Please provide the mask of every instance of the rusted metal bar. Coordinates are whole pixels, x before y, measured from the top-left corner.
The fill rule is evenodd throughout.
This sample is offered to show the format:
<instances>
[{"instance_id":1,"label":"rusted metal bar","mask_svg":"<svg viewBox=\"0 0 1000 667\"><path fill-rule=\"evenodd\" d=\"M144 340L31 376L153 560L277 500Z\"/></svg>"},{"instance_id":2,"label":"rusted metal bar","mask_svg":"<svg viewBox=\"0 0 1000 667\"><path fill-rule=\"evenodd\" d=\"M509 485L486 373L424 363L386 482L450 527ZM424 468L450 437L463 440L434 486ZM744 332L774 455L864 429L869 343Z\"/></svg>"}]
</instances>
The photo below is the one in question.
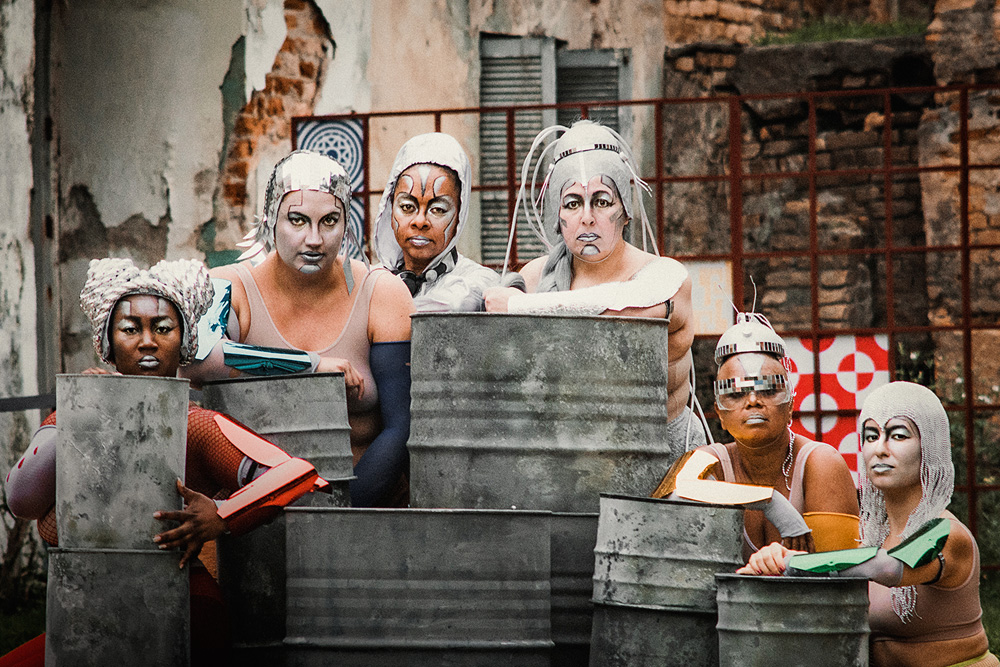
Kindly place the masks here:
<instances>
[{"instance_id":1,"label":"rusted metal bar","mask_svg":"<svg viewBox=\"0 0 1000 667\"><path fill-rule=\"evenodd\" d=\"M742 187L743 183L741 107L740 97L733 96L728 99L729 115L729 187L730 221L733 299L738 308L742 308L744 300L744 284L743 206Z\"/></svg>"},{"instance_id":2,"label":"rusted metal bar","mask_svg":"<svg viewBox=\"0 0 1000 667\"><path fill-rule=\"evenodd\" d=\"M442 114L441 110L434 113L434 132L441 132L442 122Z\"/></svg>"},{"instance_id":3,"label":"rusted metal bar","mask_svg":"<svg viewBox=\"0 0 1000 667\"><path fill-rule=\"evenodd\" d=\"M815 96L808 96L808 160L807 164L809 177L809 226L810 296L811 333L813 365L813 395L815 399L814 411L815 429L814 433L818 441L823 442L821 400L823 394L821 385L820 350L819 279L819 249L817 223L818 208L817 203L816 155L817 125Z\"/></svg>"},{"instance_id":4,"label":"rusted metal bar","mask_svg":"<svg viewBox=\"0 0 1000 667\"><path fill-rule=\"evenodd\" d=\"M969 88L963 88L959 93L959 157L960 163L959 180L961 264L961 287L963 338L963 370L965 401L965 438L966 470L968 490L968 525L974 536L978 536L978 498L976 456L976 444L974 438L974 380L972 352L972 331L970 325L972 320L970 287L971 269L969 203L969 125L968 121L969 109Z\"/></svg>"},{"instance_id":5,"label":"rusted metal bar","mask_svg":"<svg viewBox=\"0 0 1000 667\"><path fill-rule=\"evenodd\" d=\"M886 93L883 100L883 166L885 170L883 181L884 187L884 223L886 290L886 319L888 331L888 361L890 377L895 379L895 361L896 337L894 329L895 323L895 296L894 269L893 265L894 251L892 184L892 116L891 97Z\"/></svg>"},{"instance_id":6,"label":"rusted metal bar","mask_svg":"<svg viewBox=\"0 0 1000 667\"><path fill-rule=\"evenodd\" d=\"M362 245L368 244L371 248L373 228L370 211L370 157L371 151L370 122L371 116L367 115L361 119L362 133L362 155L366 156L362 163L362 202L364 237Z\"/></svg>"}]
</instances>

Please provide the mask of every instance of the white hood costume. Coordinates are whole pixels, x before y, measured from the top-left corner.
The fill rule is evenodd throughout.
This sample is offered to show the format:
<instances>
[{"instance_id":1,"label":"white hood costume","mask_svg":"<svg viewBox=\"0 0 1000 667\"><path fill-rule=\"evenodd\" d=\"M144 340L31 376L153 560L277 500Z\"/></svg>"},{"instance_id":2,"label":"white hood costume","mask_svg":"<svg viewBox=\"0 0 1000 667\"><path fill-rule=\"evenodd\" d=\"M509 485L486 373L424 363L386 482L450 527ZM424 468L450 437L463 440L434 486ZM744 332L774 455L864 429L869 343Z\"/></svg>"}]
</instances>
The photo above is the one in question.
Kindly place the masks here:
<instances>
[{"instance_id":1,"label":"white hood costume","mask_svg":"<svg viewBox=\"0 0 1000 667\"><path fill-rule=\"evenodd\" d=\"M379 262L386 268L403 278L411 290L418 312L481 311L483 307L483 290L500 284L497 273L459 254L456 245L467 223L471 201L471 167L468 157L458 142L449 135L441 133L427 133L412 138L405 143L398 152L385 187L374 224L374 249ZM400 175L410 167L419 164L433 164L452 169L459 177L460 198L456 229L445 249L430 262L421 275L405 270L402 250L397 242L393 226L393 194Z\"/></svg>"}]
</instances>

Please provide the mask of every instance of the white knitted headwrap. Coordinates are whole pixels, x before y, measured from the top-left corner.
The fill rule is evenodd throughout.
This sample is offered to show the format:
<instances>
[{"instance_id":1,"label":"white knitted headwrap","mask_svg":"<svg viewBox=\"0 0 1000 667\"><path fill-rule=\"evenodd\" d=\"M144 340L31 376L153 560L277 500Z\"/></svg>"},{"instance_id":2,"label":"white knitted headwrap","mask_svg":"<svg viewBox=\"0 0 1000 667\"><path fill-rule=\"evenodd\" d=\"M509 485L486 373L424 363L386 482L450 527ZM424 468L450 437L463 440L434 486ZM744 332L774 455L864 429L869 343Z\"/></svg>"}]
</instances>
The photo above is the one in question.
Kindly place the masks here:
<instances>
[{"instance_id":1,"label":"white knitted headwrap","mask_svg":"<svg viewBox=\"0 0 1000 667\"><path fill-rule=\"evenodd\" d=\"M876 422L881 430L892 418L906 417L917 427L921 446L920 476L922 491L921 500L909 517L900 538L904 540L926 522L937 517L949 505L954 489L954 467L951 459L949 423L947 414L937 396L928 387L908 382L892 382L871 392L866 399L858 419L859 438L863 432L863 424L870 419ZM881 546L890 533L883 492L874 487L867 473L866 465L859 467L861 497L860 525L862 546ZM916 588L910 586L892 588L892 608L905 624L914 615L916 601Z\"/></svg>"},{"instance_id":2,"label":"white knitted headwrap","mask_svg":"<svg viewBox=\"0 0 1000 667\"><path fill-rule=\"evenodd\" d=\"M208 272L201 261L184 259L158 262L148 270L140 270L128 258L106 258L91 260L85 285L81 293L81 305L92 326L95 350L106 363L113 364L109 335L111 315L117 303L124 297L132 295L151 295L164 298L172 302L178 310L182 320L181 364L185 365L192 360L197 349L197 323L212 303L214 291Z\"/></svg>"}]
</instances>

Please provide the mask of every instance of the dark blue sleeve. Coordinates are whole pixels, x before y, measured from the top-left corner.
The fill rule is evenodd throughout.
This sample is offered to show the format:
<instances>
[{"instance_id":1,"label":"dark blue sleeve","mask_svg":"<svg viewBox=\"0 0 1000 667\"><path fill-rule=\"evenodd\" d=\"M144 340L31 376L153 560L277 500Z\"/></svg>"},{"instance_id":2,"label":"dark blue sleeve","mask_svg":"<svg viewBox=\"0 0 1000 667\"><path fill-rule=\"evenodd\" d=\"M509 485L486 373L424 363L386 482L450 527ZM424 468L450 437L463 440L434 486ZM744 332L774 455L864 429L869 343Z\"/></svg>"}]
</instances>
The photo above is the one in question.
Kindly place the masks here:
<instances>
[{"instance_id":1,"label":"dark blue sleeve","mask_svg":"<svg viewBox=\"0 0 1000 667\"><path fill-rule=\"evenodd\" d=\"M354 507L370 507L376 505L393 490L401 474L407 471L409 466L409 455L406 446L410 428L410 341L372 343L370 350L370 367L378 392L383 428L365 452L354 469L357 479L350 483L351 502Z\"/></svg>"}]
</instances>

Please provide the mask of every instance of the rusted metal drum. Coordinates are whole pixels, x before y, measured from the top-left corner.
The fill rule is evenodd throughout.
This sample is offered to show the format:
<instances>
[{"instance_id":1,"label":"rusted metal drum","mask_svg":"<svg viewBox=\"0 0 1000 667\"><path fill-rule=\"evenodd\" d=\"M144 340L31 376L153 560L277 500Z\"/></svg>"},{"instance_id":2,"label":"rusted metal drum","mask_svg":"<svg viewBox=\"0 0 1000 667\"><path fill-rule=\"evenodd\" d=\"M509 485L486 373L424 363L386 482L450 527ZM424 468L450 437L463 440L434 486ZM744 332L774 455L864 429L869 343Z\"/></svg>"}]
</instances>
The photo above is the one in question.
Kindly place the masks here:
<instances>
[{"instance_id":1,"label":"rusted metal drum","mask_svg":"<svg viewBox=\"0 0 1000 667\"><path fill-rule=\"evenodd\" d=\"M156 510L182 510L183 502L176 489L175 480L184 480L189 386L187 379L110 375L58 375L56 381L57 425L56 518L60 545L65 548L158 550L151 538L164 530L164 524L152 517Z\"/></svg>"},{"instance_id":2,"label":"rusted metal drum","mask_svg":"<svg viewBox=\"0 0 1000 667\"><path fill-rule=\"evenodd\" d=\"M667 420L668 321L643 318L546 316L473 313L421 313L413 316L411 427L411 503L417 507L538 509L565 512L597 512L599 492L648 494L683 449L683 443L668 443L665 438Z\"/></svg>"},{"instance_id":3,"label":"rusted metal drum","mask_svg":"<svg viewBox=\"0 0 1000 667\"><path fill-rule=\"evenodd\" d=\"M296 505L349 506L349 482L353 476L345 386L342 372L235 379L207 383L202 387L204 407L227 414L292 455L310 461L333 488L334 494L312 493L297 501ZM218 541L219 580L229 608L235 649L243 664L273 664L284 651L286 586L285 521L283 516L240 537L225 536Z\"/></svg>"},{"instance_id":4,"label":"rusted metal drum","mask_svg":"<svg viewBox=\"0 0 1000 667\"><path fill-rule=\"evenodd\" d=\"M759 577L731 574L718 574L717 581L719 654L721 667L770 667L777 663L807 667L860 667L869 665L868 583L865 579L812 577Z\"/></svg>"},{"instance_id":5,"label":"rusted metal drum","mask_svg":"<svg viewBox=\"0 0 1000 667\"><path fill-rule=\"evenodd\" d=\"M732 572L742 565L740 550L743 513L741 508L687 502L602 494L593 583L594 615L590 664L594 666L711 665L718 664L718 641L716 637L715 573Z\"/></svg>"},{"instance_id":6,"label":"rusted metal drum","mask_svg":"<svg viewBox=\"0 0 1000 667\"><path fill-rule=\"evenodd\" d=\"M551 623L553 643L552 667L577 667L587 664L589 659L593 612L591 599L593 586L594 550L597 535L598 513L554 513L552 517L551 546Z\"/></svg>"},{"instance_id":7,"label":"rusted metal drum","mask_svg":"<svg viewBox=\"0 0 1000 667\"><path fill-rule=\"evenodd\" d=\"M550 514L544 512L463 510L287 508L286 512L288 568L287 664L297 666L327 665L376 667L402 665L416 667L491 665L548 667L552 645L550 629Z\"/></svg>"},{"instance_id":8,"label":"rusted metal drum","mask_svg":"<svg viewBox=\"0 0 1000 667\"><path fill-rule=\"evenodd\" d=\"M46 609L46 652L45 663L47 667L75 667L81 665L134 665L174 667L190 664L189 571L179 569L180 551L71 549L57 548L48 551L49 564Z\"/></svg>"}]
</instances>

